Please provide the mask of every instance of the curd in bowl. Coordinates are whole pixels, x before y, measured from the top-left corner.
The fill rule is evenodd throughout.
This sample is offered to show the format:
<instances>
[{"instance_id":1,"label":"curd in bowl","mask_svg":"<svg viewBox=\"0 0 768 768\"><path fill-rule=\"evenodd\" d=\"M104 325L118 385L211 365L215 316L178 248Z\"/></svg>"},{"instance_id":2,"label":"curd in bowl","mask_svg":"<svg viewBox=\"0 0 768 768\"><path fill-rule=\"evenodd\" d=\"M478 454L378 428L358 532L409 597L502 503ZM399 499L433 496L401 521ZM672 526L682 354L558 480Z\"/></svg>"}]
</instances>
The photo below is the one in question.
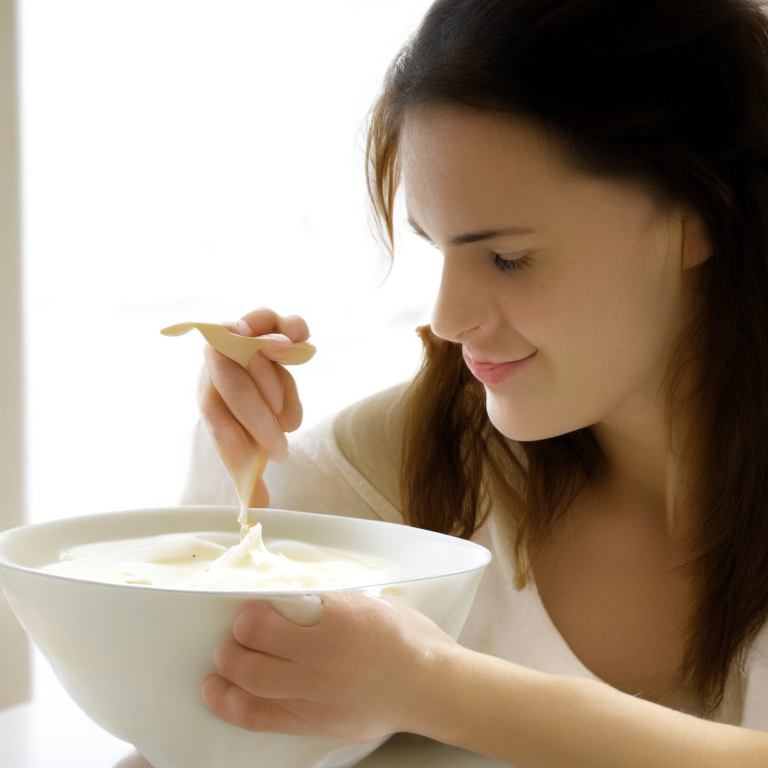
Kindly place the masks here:
<instances>
[{"instance_id":1,"label":"curd in bowl","mask_svg":"<svg viewBox=\"0 0 768 768\"><path fill-rule=\"evenodd\" d=\"M156 768L342 768L357 763L384 740L355 745L334 739L247 732L219 719L206 709L199 694L203 679L215 670L213 656L218 643L231 636L232 623L243 605L255 599L267 599L291 620L308 626L318 621L320 601L312 593L355 589L392 602L403 602L428 616L455 640L465 621L490 554L486 548L469 541L406 526L376 521L283 510L258 509L266 550L307 561L315 547L365 562L374 567L357 586L299 586L283 583L260 589L230 589L228 584L173 586L88 578L45 568L59 561L63 552L100 543L204 532L224 549L240 538L236 511L231 507L177 507L83 516L23 527L0 533L0 581L20 622L50 663L64 688L93 721L115 736L131 743Z\"/></svg>"}]
</instances>

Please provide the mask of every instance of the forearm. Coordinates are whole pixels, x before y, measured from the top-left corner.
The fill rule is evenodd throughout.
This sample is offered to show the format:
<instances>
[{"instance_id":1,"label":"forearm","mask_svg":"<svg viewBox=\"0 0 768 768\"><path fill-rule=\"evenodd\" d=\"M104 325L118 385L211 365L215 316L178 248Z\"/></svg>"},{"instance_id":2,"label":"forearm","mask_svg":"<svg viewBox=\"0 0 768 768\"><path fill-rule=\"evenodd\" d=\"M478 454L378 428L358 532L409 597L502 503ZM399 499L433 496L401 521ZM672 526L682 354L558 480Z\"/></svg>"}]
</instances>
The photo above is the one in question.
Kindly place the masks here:
<instances>
[{"instance_id":1,"label":"forearm","mask_svg":"<svg viewBox=\"0 0 768 768\"><path fill-rule=\"evenodd\" d=\"M458 647L440 662L428 703L418 729L423 735L482 753L523 768L698 768L764 768L768 763L768 734L702 720L622 693L602 683L583 678L550 675Z\"/></svg>"}]
</instances>

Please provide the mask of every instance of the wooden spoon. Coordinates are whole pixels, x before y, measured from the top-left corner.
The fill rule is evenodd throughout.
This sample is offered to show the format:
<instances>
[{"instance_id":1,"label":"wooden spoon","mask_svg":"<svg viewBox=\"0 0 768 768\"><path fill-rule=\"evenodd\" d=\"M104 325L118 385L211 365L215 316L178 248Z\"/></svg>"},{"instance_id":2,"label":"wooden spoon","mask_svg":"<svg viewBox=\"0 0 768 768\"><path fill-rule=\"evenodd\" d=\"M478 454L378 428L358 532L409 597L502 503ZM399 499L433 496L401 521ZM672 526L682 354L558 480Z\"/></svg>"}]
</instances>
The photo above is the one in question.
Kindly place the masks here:
<instances>
[{"instance_id":1,"label":"wooden spoon","mask_svg":"<svg viewBox=\"0 0 768 768\"><path fill-rule=\"evenodd\" d=\"M270 334L254 337L244 336L233 333L221 324L187 322L161 329L161 333L168 336L182 335L194 329L199 330L209 344L218 351L246 368L252 357L258 350L271 343L273 347L270 351L269 358L284 365L302 364L310 360L316 352L316 347L308 342L294 343L281 334Z\"/></svg>"},{"instance_id":2,"label":"wooden spoon","mask_svg":"<svg viewBox=\"0 0 768 768\"><path fill-rule=\"evenodd\" d=\"M294 343L282 334L271 334L254 337L243 336L231 332L222 324L188 322L175 325L162 329L161 333L168 336L182 335L194 329L199 330L209 344L222 354L246 368L255 353L270 343L268 358L282 364L289 365L302 364L310 360L316 352L316 348L308 342ZM243 471L237 471L224 460L240 501L240 513L238 520L241 526L241 541L256 521L251 519L249 505L253 490L266 468L268 456L265 450L254 441L256 457L251 466Z\"/></svg>"}]
</instances>

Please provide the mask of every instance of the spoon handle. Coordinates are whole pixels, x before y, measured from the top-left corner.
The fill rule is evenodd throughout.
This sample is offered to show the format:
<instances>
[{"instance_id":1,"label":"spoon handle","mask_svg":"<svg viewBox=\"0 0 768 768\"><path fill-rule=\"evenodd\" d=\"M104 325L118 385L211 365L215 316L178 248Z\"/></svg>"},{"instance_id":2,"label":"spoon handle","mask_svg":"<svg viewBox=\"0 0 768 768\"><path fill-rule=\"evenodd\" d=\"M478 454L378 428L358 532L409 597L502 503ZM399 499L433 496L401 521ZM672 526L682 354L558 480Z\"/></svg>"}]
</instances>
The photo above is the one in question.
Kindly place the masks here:
<instances>
[{"instance_id":1,"label":"spoon handle","mask_svg":"<svg viewBox=\"0 0 768 768\"><path fill-rule=\"evenodd\" d=\"M222 354L246 368L255 353L269 344L267 357L277 362L286 365L304 364L314 356L316 349L310 342L293 343L280 334L271 334L255 337L242 336L231 332L222 324L188 322L175 325L162 329L161 333L168 336L178 336L195 329L199 330L209 344Z\"/></svg>"},{"instance_id":2,"label":"spoon handle","mask_svg":"<svg viewBox=\"0 0 768 768\"><path fill-rule=\"evenodd\" d=\"M250 508L250 501L255 485L264 473L269 458L266 452L260 445L255 444L257 451L256 457L248 473L239 480L235 480L235 475L230 470L230 476L234 483L240 504L240 513L238 519L240 526L240 537L242 541L248 531L257 521L251 519Z\"/></svg>"}]
</instances>

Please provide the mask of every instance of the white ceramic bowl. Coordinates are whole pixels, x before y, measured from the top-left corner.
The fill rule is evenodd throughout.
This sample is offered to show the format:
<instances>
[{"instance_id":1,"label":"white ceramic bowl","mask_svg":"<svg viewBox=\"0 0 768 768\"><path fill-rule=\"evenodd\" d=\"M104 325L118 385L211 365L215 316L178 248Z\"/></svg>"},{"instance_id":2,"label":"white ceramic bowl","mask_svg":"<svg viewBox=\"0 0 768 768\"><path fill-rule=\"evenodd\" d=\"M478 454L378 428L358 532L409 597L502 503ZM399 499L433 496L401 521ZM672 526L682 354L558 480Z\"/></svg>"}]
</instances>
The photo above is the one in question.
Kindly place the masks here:
<instances>
[{"instance_id":1,"label":"white ceramic bowl","mask_svg":"<svg viewBox=\"0 0 768 768\"><path fill-rule=\"evenodd\" d=\"M84 516L17 528L0 533L0 581L19 620L50 663L66 691L91 719L113 735L132 744L156 768L328 768L354 765L382 742L354 745L329 739L253 733L235 727L211 715L202 702L199 689L205 676L214 671L213 656L216 646L231 634L231 626L239 610L250 600L279 594L298 615L312 606L305 592L211 592L99 582L40 571L40 567L58 560L62 550L84 543L193 531L237 531L237 511L230 507L177 507ZM466 620L484 569L491 557L487 549L471 542L410 527L374 521L290 511L265 509L258 512L267 545L271 539L292 539L387 559L407 569L414 577L384 585L395 589L365 589L393 602L402 601L428 616L455 639Z\"/></svg>"}]
</instances>

